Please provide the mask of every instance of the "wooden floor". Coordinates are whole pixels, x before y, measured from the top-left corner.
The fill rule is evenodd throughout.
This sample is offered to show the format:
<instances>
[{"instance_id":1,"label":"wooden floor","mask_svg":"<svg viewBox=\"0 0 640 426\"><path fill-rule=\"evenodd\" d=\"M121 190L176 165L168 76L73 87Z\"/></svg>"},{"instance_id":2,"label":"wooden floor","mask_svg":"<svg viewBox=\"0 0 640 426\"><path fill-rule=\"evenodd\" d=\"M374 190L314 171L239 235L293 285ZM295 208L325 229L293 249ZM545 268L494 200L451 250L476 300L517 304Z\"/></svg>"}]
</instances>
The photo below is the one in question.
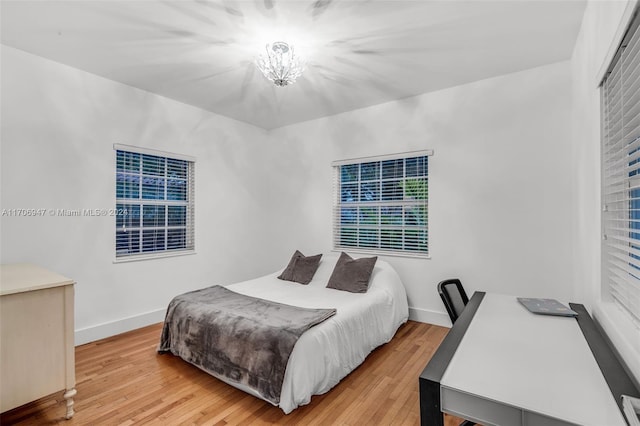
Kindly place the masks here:
<instances>
[{"instance_id":1,"label":"wooden floor","mask_svg":"<svg viewBox=\"0 0 640 426\"><path fill-rule=\"evenodd\" d=\"M126 425L149 424L172 425L237 425L269 424L290 425L419 425L418 377L447 332L446 328L410 321L399 329L393 340L372 352L362 365L326 394L312 397L311 403L285 415L280 409L223 383L172 355L155 353L162 324L151 326L82 346L76 347L76 377L78 394L75 399L75 415L70 421L64 421L65 405L61 392L3 414L0 418L1 425ZM460 424L460 419L447 417L446 426Z\"/></svg>"}]
</instances>

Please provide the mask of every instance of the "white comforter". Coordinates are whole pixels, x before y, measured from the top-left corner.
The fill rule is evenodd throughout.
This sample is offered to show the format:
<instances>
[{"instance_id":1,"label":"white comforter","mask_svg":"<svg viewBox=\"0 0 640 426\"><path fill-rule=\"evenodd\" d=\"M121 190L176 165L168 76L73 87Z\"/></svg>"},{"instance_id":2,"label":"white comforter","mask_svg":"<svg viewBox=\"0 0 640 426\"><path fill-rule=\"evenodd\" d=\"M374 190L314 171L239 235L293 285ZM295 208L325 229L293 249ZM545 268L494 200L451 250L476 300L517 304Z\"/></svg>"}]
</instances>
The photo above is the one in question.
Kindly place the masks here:
<instances>
[{"instance_id":1,"label":"white comforter","mask_svg":"<svg viewBox=\"0 0 640 426\"><path fill-rule=\"evenodd\" d=\"M377 259L368 291L360 294L325 288L338 258L337 254L325 254L313 279L307 286L277 279L280 272L227 286L238 293L287 304L310 308L336 308L338 314L305 332L297 342L289 359L282 389L279 407L287 414L299 406L310 403L312 395L325 393L361 363L372 350L391 339L400 325L408 320L408 306L405 290L397 273L387 262ZM250 389L234 383L229 383L253 395L261 397Z\"/></svg>"}]
</instances>

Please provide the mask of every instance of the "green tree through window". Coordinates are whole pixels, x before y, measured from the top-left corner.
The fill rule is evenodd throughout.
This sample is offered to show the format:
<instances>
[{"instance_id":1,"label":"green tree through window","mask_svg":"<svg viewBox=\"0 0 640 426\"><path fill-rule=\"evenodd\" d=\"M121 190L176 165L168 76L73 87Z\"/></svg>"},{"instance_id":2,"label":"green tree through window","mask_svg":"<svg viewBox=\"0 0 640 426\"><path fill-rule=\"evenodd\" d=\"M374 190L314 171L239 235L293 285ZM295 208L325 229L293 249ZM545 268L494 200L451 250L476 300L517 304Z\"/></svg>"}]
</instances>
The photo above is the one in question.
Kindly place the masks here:
<instances>
[{"instance_id":1,"label":"green tree through window","mask_svg":"<svg viewBox=\"0 0 640 426\"><path fill-rule=\"evenodd\" d=\"M421 255L428 255L428 154L375 161L356 162L336 165L336 200L334 222L334 246L339 249L356 248L379 252L406 252Z\"/></svg>"}]
</instances>

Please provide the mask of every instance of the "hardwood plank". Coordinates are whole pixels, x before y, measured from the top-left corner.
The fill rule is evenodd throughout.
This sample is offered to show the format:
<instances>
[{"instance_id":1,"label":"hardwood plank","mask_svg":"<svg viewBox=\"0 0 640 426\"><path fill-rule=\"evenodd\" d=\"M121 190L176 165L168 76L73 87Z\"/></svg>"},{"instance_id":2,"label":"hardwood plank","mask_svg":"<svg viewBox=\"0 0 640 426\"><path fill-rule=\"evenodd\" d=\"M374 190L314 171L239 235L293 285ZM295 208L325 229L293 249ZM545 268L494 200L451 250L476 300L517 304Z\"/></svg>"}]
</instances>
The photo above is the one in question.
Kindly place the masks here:
<instances>
[{"instance_id":1,"label":"hardwood plank","mask_svg":"<svg viewBox=\"0 0 640 426\"><path fill-rule=\"evenodd\" d=\"M364 363L326 394L313 397L310 403L286 415L278 408L234 388L214 378L176 357L156 352L162 325L158 324L77 347L75 352L76 360L77 395L75 399L75 415L69 422L64 419L65 410L62 394L55 394L0 415L1 425L139 425L143 424L190 425L318 425L405 424L414 426L419 424L419 403L418 380L419 375L449 330L442 327L410 321L399 329L392 341L373 351ZM446 415L445 424L451 426L458 425L462 420Z\"/></svg>"}]
</instances>

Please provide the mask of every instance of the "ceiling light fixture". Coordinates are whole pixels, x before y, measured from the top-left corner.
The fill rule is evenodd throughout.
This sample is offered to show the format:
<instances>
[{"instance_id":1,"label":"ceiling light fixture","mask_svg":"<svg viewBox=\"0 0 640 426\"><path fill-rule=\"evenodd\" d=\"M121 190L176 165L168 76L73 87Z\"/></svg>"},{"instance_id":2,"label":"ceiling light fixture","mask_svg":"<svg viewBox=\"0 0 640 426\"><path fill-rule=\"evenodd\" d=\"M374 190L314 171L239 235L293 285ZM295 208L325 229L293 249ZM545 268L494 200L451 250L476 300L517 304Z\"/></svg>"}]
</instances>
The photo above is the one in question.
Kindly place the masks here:
<instances>
[{"instance_id":1,"label":"ceiling light fixture","mask_svg":"<svg viewBox=\"0 0 640 426\"><path fill-rule=\"evenodd\" d=\"M301 75L304 69L304 65L300 58L295 55L293 47L284 42L273 42L275 43L266 45L266 55L263 54L259 56L256 62L257 66L265 77L276 85L281 87L295 82L297 78Z\"/></svg>"}]
</instances>

